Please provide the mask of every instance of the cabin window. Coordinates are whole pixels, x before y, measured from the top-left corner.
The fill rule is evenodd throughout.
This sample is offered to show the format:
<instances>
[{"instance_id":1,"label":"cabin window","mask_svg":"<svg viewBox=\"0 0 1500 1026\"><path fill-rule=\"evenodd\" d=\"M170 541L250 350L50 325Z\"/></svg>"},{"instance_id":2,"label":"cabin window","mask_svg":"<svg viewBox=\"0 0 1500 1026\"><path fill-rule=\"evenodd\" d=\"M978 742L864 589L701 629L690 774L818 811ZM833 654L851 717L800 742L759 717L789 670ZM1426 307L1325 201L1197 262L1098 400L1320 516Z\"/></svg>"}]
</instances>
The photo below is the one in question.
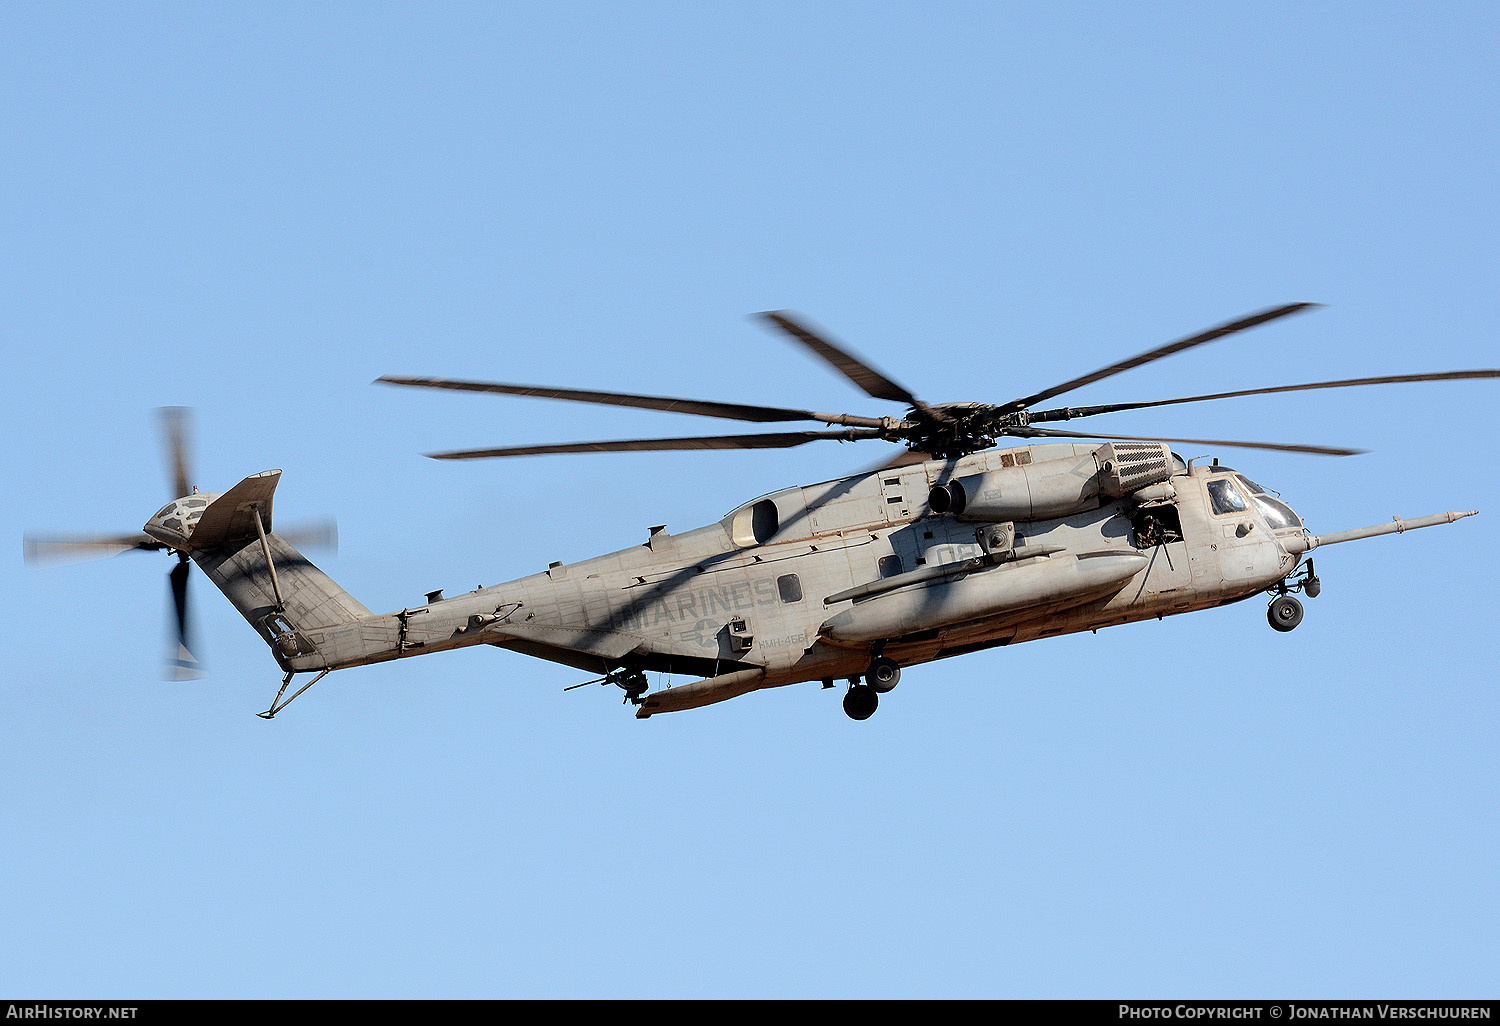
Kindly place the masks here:
<instances>
[{"instance_id":1,"label":"cabin window","mask_svg":"<svg viewBox=\"0 0 1500 1026\"><path fill-rule=\"evenodd\" d=\"M878 570L880 578L887 578L895 576L902 572L902 564L899 556L893 554L882 557L878 563Z\"/></svg>"},{"instance_id":2,"label":"cabin window","mask_svg":"<svg viewBox=\"0 0 1500 1026\"><path fill-rule=\"evenodd\" d=\"M1219 478L1208 482L1207 486L1213 514L1224 515L1243 512L1247 509L1246 501L1230 478Z\"/></svg>"},{"instance_id":3,"label":"cabin window","mask_svg":"<svg viewBox=\"0 0 1500 1026\"><path fill-rule=\"evenodd\" d=\"M1183 540L1182 528L1179 513L1174 505L1165 504L1145 508L1137 512L1132 518L1131 523L1134 530L1134 543L1137 548L1145 549Z\"/></svg>"},{"instance_id":4,"label":"cabin window","mask_svg":"<svg viewBox=\"0 0 1500 1026\"><path fill-rule=\"evenodd\" d=\"M801 601L803 597L803 593L799 578L796 574L789 574L778 577L777 584L779 595L783 603L793 603Z\"/></svg>"}]
</instances>

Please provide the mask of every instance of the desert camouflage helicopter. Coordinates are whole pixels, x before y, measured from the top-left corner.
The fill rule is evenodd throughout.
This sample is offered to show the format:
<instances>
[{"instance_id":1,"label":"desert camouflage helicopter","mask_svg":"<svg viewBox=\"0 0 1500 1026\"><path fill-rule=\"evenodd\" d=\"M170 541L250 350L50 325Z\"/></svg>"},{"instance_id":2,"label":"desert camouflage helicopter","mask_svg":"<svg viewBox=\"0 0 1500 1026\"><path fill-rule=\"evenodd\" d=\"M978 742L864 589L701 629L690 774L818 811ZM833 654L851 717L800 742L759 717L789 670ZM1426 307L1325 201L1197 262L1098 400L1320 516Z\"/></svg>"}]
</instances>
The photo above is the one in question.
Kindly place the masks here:
<instances>
[{"instance_id":1,"label":"desert camouflage helicopter","mask_svg":"<svg viewBox=\"0 0 1500 1026\"><path fill-rule=\"evenodd\" d=\"M712 704L753 691L801 682L847 683L842 706L852 719L867 719L909 666L993 647L1205 609L1269 592L1268 620L1280 632L1296 628L1304 613L1295 593L1317 596L1321 586L1307 553L1320 546L1452 522L1475 511L1446 513L1314 536L1285 502L1241 473L1218 463L1185 463L1169 442L1349 456L1360 450L1263 442L1124 438L1037 426L1118 411L1252 395L1379 384L1500 377L1496 369L1338 380L1080 408L1034 408L1077 387L1314 306L1299 302L1255 313L1007 403L930 404L785 312L761 315L875 398L905 405L903 417L871 417L633 394L397 376L378 379L394 385L500 393L757 422L813 421L838 429L523 446L430 454L445 460L570 453L792 447L820 439L902 443L907 451L873 470L817 485L787 488L747 502L713 524L675 535L655 527L640 545L460 595L427 594L423 603L375 615L309 562L271 522L277 469L250 476L222 494L200 494L192 486L181 410L164 411L176 496L134 536L26 539L28 560L137 549L170 549L179 559L169 578L177 616L173 676L195 676L186 600L188 562L196 563L266 641L285 675L267 719L333 670L485 643L575 667L621 689L639 718ZM690 683L650 691L646 671L691 675ZM296 673L317 675L285 699ZM1001 437L1032 440L1020 447L994 448Z\"/></svg>"}]
</instances>

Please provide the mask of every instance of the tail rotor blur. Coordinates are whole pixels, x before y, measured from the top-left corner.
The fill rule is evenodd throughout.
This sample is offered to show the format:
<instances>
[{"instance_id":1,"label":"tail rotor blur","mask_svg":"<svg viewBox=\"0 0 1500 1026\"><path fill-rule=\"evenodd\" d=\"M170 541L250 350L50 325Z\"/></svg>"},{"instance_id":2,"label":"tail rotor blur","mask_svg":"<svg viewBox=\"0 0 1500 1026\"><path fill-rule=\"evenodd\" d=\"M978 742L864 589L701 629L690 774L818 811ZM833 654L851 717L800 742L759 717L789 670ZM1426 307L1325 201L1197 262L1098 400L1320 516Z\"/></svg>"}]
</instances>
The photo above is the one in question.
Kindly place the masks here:
<instances>
[{"instance_id":1,"label":"tail rotor blur","mask_svg":"<svg viewBox=\"0 0 1500 1026\"><path fill-rule=\"evenodd\" d=\"M135 550L170 550L178 559L168 575L169 609L165 635L165 664L162 678L171 682L199 679L206 675L194 632L188 581L192 573L193 529L218 494L199 493L196 487L192 409L184 407L165 407L156 412L171 495L169 502L136 533L80 535L28 534L23 539L23 558L28 565L39 566L101 558ZM306 546L337 549L337 528L329 521L281 531L282 536Z\"/></svg>"},{"instance_id":2,"label":"tail rotor blur","mask_svg":"<svg viewBox=\"0 0 1500 1026\"><path fill-rule=\"evenodd\" d=\"M185 554L179 552L177 564L169 574L169 587L175 619L175 633L168 631L166 662L163 676L165 680L180 681L198 679L207 675L203 665L194 653L195 645L193 637L187 587L190 573L190 558Z\"/></svg>"}]
</instances>

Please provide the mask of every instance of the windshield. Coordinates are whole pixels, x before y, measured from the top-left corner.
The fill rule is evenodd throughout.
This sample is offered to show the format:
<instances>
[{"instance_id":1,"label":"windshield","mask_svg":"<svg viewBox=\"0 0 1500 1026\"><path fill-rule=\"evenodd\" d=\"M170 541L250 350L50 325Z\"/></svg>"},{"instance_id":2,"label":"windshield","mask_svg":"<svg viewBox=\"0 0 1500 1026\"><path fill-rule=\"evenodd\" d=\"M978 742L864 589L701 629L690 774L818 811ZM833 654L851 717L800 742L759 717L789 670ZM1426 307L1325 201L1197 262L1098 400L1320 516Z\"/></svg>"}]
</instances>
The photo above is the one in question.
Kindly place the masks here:
<instances>
[{"instance_id":1,"label":"windshield","mask_svg":"<svg viewBox=\"0 0 1500 1026\"><path fill-rule=\"evenodd\" d=\"M1253 502L1271 528L1277 530L1284 528L1300 528L1303 523L1287 505L1266 494L1255 494L1253 498Z\"/></svg>"},{"instance_id":2,"label":"windshield","mask_svg":"<svg viewBox=\"0 0 1500 1026\"><path fill-rule=\"evenodd\" d=\"M1271 496L1264 487L1236 472L1235 479L1251 493L1253 503L1273 530L1288 528L1301 528L1302 522L1286 504Z\"/></svg>"}]
</instances>

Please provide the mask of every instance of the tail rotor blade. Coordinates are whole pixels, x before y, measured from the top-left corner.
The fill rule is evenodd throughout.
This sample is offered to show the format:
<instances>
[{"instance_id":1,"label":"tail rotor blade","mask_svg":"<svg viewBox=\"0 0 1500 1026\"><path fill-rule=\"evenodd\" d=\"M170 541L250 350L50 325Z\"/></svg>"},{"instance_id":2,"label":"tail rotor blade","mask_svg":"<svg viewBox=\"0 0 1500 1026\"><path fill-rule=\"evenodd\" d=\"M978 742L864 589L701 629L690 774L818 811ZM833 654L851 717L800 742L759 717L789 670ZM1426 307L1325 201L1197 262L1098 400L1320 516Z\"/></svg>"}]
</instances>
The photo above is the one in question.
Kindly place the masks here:
<instances>
[{"instance_id":1,"label":"tail rotor blade","mask_svg":"<svg viewBox=\"0 0 1500 1026\"><path fill-rule=\"evenodd\" d=\"M144 534L51 536L28 534L23 538L23 557L27 565L62 564L106 557L137 549L150 550L165 548L165 544Z\"/></svg>"},{"instance_id":2,"label":"tail rotor blade","mask_svg":"<svg viewBox=\"0 0 1500 1026\"><path fill-rule=\"evenodd\" d=\"M322 549L337 553L338 546L338 531L336 522L330 520L318 522L303 523L292 526L278 528L276 534L298 549Z\"/></svg>"},{"instance_id":3,"label":"tail rotor blade","mask_svg":"<svg viewBox=\"0 0 1500 1026\"><path fill-rule=\"evenodd\" d=\"M184 407L165 407L158 410L171 483L173 490L171 498L176 499L192 493L194 482L193 454L191 440L191 409Z\"/></svg>"},{"instance_id":4,"label":"tail rotor blade","mask_svg":"<svg viewBox=\"0 0 1500 1026\"><path fill-rule=\"evenodd\" d=\"M175 634L169 638L165 679L175 681L198 679L205 675L202 665L193 653L193 648L187 586L191 563L183 557L169 575L169 581L175 619Z\"/></svg>"}]
</instances>

